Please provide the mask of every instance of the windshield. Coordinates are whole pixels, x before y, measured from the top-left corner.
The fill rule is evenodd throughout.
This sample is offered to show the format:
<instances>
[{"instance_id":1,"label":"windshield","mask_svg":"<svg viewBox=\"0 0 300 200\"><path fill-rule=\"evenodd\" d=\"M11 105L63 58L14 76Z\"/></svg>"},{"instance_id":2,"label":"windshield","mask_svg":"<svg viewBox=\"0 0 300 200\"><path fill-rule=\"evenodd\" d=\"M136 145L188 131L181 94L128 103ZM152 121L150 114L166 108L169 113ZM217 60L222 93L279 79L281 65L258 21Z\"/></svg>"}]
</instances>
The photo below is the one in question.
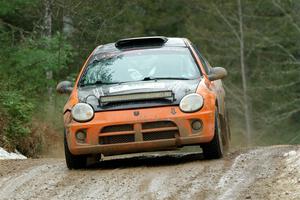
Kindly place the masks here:
<instances>
[{"instance_id":1,"label":"windshield","mask_svg":"<svg viewBox=\"0 0 300 200\"><path fill-rule=\"evenodd\" d=\"M160 49L150 49L134 50L121 52L107 53L103 53L95 55L94 59L88 66L79 83L81 86L97 84L105 84L138 81L164 78L171 79L195 79L200 77L200 72L191 54L187 48L162 48Z\"/></svg>"}]
</instances>

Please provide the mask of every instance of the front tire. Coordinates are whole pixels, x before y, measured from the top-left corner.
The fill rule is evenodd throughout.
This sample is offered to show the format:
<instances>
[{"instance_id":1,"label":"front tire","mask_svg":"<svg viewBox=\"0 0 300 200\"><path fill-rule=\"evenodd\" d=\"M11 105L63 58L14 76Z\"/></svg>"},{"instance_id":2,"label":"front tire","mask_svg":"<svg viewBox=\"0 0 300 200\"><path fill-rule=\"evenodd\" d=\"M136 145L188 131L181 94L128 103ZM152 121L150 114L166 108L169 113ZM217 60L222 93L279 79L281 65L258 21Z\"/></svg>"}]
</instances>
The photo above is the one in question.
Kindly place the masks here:
<instances>
[{"instance_id":1,"label":"front tire","mask_svg":"<svg viewBox=\"0 0 300 200\"><path fill-rule=\"evenodd\" d=\"M202 146L203 152L204 157L207 159L217 159L223 157L223 150L224 152L223 146L221 132L221 127L220 118L217 107L216 109L215 114L215 127L214 136L211 142L203 144Z\"/></svg>"},{"instance_id":2,"label":"front tire","mask_svg":"<svg viewBox=\"0 0 300 200\"><path fill-rule=\"evenodd\" d=\"M69 169L78 169L85 168L87 163L87 156L85 155L73 155L70 151L67 143L66 134L64 136L64 144L65 156L66 164Z\"/></svg>"}]
</instances>

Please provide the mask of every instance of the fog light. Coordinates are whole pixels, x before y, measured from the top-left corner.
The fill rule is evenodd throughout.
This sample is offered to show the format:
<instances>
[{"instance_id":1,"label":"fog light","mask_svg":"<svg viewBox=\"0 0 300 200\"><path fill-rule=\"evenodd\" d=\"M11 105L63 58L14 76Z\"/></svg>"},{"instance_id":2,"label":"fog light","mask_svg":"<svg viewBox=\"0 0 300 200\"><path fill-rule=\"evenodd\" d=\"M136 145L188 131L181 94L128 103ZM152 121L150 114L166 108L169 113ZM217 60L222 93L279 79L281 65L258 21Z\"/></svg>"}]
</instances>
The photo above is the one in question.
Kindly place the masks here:
<instances>
[{"instance_id":1,"label":"fog light","mask_svg":"<svg viewBox=\"0 0 300 200\"><path fill-rule=\"evenodd\" d=\"M199 120L195 120L193 121L192 121L191 125L193 130L197 131L201 130L202 126L202 122Z\"/></svg>"},{"instance_id":2,"label":"fog light","mask_svg":"<svg viewBox=\"0 0 300 200\"><path fill-rule=\"evenodd\" d=\"M78 142L85 142L86 138L86 131L84 130L79 130L76 134L76 138Z\"/></svg>"}]
</instances>

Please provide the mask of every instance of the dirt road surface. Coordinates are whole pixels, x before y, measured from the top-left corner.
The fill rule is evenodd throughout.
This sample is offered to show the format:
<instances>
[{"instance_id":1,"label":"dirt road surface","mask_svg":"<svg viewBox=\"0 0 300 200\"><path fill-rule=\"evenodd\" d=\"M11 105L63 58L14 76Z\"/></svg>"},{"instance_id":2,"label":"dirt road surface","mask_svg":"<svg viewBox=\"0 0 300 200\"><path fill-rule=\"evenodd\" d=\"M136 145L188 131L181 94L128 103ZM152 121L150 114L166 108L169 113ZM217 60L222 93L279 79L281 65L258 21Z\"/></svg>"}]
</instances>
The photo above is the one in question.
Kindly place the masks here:
<instances>
[{"instance_id":1,"label":"dirt road surface","mask_svg":"<svg viewBox=\"0 0 300 200\"><path fill-rule=\"evenodd\" d=\"M204 199L213 200L218 199L223 200L246 199L300 199L300 146L273 146L271 147L262 147L249 150L236 151L219 160L203 160L201 153L175 153L136 155L105 159L101 164L92 166L84 170L67 170L63 159L42 159L10 160L0 161L0 199L72 199L76 200L87 199Z\"/></svg>"}]
</instances>

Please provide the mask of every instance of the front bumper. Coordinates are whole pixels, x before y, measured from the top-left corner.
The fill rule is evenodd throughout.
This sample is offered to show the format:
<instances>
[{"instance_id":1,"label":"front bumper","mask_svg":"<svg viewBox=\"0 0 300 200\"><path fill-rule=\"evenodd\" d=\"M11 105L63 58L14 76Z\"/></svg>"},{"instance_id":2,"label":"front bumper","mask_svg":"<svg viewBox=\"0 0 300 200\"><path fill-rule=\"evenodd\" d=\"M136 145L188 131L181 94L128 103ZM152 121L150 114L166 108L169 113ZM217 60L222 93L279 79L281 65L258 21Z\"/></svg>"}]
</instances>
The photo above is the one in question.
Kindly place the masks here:
<instances>
[{"instance_id":1,"label":"front bumper","mask_svg":"<svg viewBox=\"0 0 300 200\"><path fill-rule=\"evenodd\" d=\"M115 155L121 154L161 150L179 147L187 145L199 144L208 142L212 140L214 133L214 110L213 106L209 108L203 108L199 111L194 113L184 113L176 106L167 106L169 107L148 108L129 110L112 111L95 113L95 117L90 122L80 123L73 121L66 125L66 135L69 148L72 154L76 155L85 154L94 154ZM83 129L87 132L85 143L78 142L75 136L76 132ZM201 131L194 131L191 126L192 120L202 120L202 126ZM116 126L122 128L119 130L113 130ZM162 126L158 124L166 124L169 126ZM118 140L110 140L115 138Z\"/></svg>"}]
</instances>

